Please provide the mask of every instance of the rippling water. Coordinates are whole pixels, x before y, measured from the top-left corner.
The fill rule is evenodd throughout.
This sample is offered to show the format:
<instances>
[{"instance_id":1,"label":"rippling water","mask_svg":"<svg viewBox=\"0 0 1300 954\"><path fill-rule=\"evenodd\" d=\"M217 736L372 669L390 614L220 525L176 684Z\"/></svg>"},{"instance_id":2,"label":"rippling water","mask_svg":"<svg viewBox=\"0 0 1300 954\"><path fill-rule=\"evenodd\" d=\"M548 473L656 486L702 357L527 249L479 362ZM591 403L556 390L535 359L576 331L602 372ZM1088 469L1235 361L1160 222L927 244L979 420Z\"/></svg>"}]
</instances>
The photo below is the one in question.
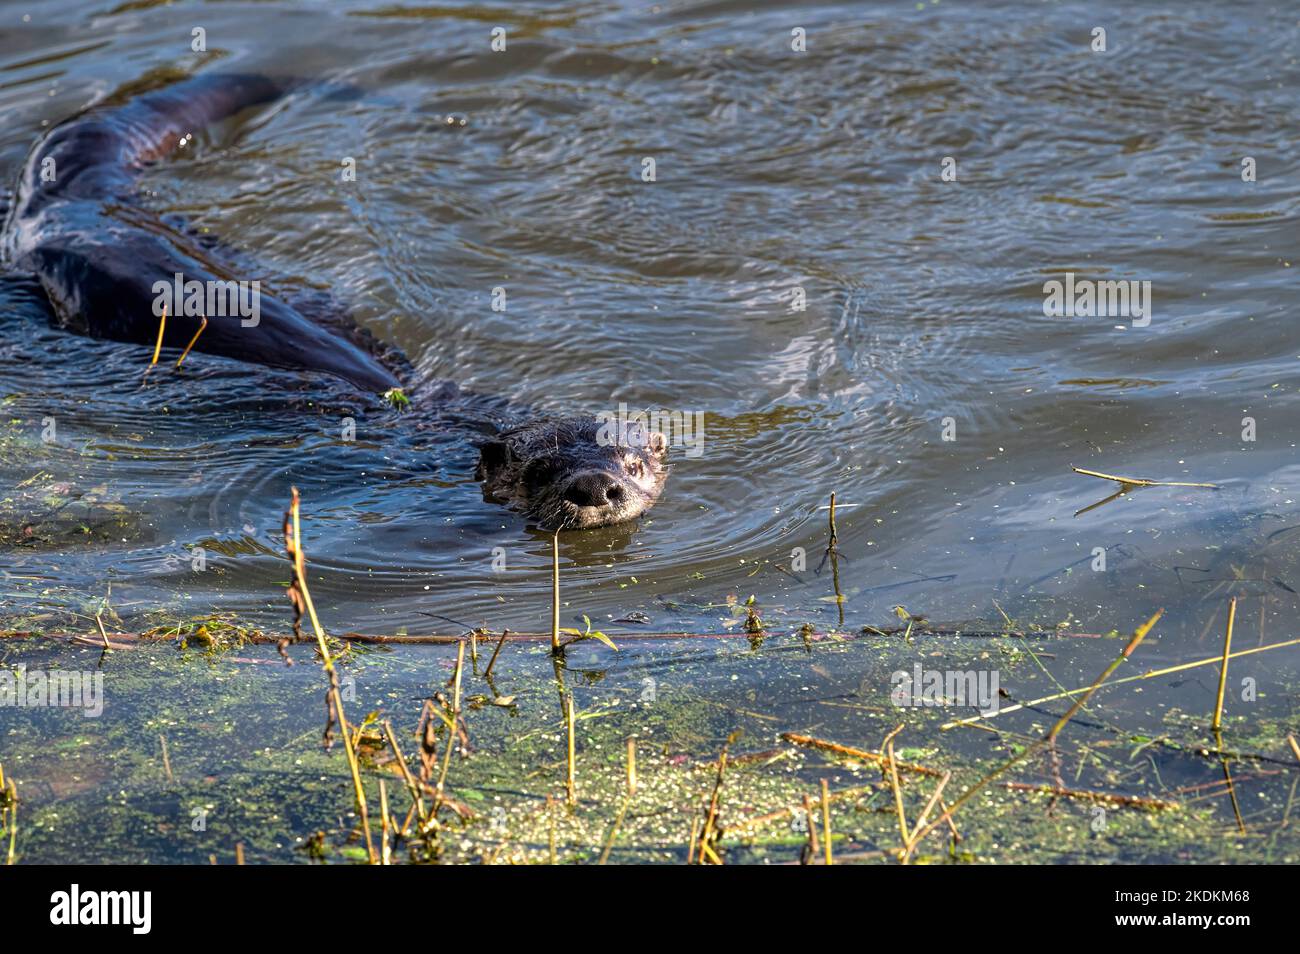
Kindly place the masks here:
<instances>
[{"instance_id":1,"label":"rippling water","mask_svg":"<svg viewBox=\"0 0 1300 954\"><path fill-rule=\"evenodd\" d=\"M677 457L663 500L639 525L564 535L565 617L609 621L640 611L655 629L716 627L728 595L755 601L774 626L839 621L825 550L828 496L836 492L845 622L882 625L896 603L936 619L996 616L993 600L1019 618L1126 629L1166 604L1171 639L1194 640L1211 613L1208 599L1236 592L1262 637L1294 619L1300 336L1296 335L1297 13L1281 4L1051 5L676 3L511 4L46 2L0 4L0 171L9 186L41 131L120 88L164 71L269 71L325 79L351 95L307 91L198 136L186 154L147 171L147 205L236 245L280 292L331 291L369 330L403 347L422 376L549 411L662 407L705 414L704 454ZM549 539L479 495L470 430L455 409L381 413L328 380L235 365L203 354L141 382L148 350L50 331L38 290L16 277L0 290L1 480L10 485L3 610L40 616L106 594L126 625L156 612L232 611L281 624L287 615L279 527L291 484L302 489L313 585L328 625L361 631L446 629L430 612L472 624L540 628L547 622ZM1044 317L1043 283L1066 274L1152 283L1153 320ZM1153 479L1215 482L1221 489L1147 488L1075 517L1115 485L1070 473L1071 465ZM1108 52L1089 49L1096 24L1108 27ZM492 27L507 27L507 52L490 51ZM345 156L357 159L357 182L339 181ZM807 53L790 49L794 26L807 29ZM189 50L196 26L206 29L208 53ZM1256 160L1257 182L1242 181L1245 156ZM490 307L496 286L509 295L504 313ZM642 181L643 158L655 159L656 182ZM1106 572L1092 572L1096 547L1107 550Z\"/></svg>"},{"instance_id":2,"label":"rippling water","mask_svg":"<svg viewBox=\"0 0 1300 954\"><path fill-rule=\"evenodd\" d=\"M313 595L330 630L460 633L457 623L535 630L548 627L550 537L482 497L473 475L480 426L517 414L659 408L705 415L702 454L677 452L662 500L640 523L561 536L565 626L587 617L606 631L743 631L750 597L769 634L898 625L895 606L937 622L1002 619L1085 635L1124 631L1166 608L1139 661L1151 668L1215 656L1227 597L1238 596L1237 647L1294 639L1300 588L1297 103L1300 14L1283 4L646 3L216 2L0 0L0 197L42 132L97 101L194 72L266 72L321 81L208 131L141 178L147 208L238 249L237 271L286 297L330 293L375 335L402 348L417 370L412 412L385 411L329 378L244 366L202 354L144 376L149 349L78 337L50 327L42 291L27 275L0 276L0 625L92 629L98 610L115 629L222 611L283 631L289 619L281 522L292 485L300 488ZM84 725L78 713L0 709L6 770L23 784L23 860L202 860L266 823L250 782L272 777L305 806L256 860L294 860L292 844L334 818L341 788L308 797L300 782L326 780L319 740L320 676L310 665L284 669L270 646L200 664L163 646L129 654L7 640L5 666L108 667L112 718ZM1012 640L866 638L806 647L797 639L622 642L617 654L586 643L567 659L577 708L663 752L713 756L737 727L757 750L788 728L874 749L900 718L927 758L982 762L1041 729L1047 710L1028 708L990 733L939 732L940 714L888 705L892 671L913 665L996 667L1016 702L1089 682L1117 652L1111 639L1033 640L1032 669ZM1233 662L1227 747L1251 753L1228 803L1219 784L1228 764L1200 758L1217 672L1194 668L1108 693L1099 721L1072 724L1071 784L1160 795L1212 806L1216 826L1183 841L1145 825L1065 845L1031 808L970 837L978 857L1088 860L1291 859L1285 734L1295 729L1296 646ZM381 710L409 730L416 704L451 666L446 646L352 659L360 711ZM1150 282L1152 321L1044 315L1045 284L1065 278ZM549 653L506 652L496 674L536 731L556 731ZM169 731L178 779L196 799L221 803L212 840L174 838L175 796L150 767L152 746ZM520 748L519 724L494 706L474 715L475 771ZM1070 468L1218 486L1132 489L1073 473ZM824 560L830 494L837 497L837 561ZM491 51L493 27L507 29L507 50ZM357 181L340 181L343 158L356 159ZM587 724L582 754L603 757Z\"/></svg>"}]
</instances>

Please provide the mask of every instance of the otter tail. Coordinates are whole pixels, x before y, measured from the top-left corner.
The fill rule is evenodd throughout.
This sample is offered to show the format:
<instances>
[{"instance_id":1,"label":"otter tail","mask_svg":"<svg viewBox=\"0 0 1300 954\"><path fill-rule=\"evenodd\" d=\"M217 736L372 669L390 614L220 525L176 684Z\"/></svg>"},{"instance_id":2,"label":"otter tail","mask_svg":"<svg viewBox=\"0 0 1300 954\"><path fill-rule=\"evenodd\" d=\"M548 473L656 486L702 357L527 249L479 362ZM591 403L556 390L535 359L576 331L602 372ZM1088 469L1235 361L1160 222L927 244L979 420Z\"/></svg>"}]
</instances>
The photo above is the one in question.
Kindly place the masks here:
<instances>
[{"instance_id":1,"label":"otter tail","mask_svg":"<svg viewBox=\"0 0 1300 954\"><path fill-rule=\"evenodd\" d=\"M192 341L195 350L275 367L321 371L341 377L364 389L384 391L399 385L394 373L380 359L385 349L368 347L345 312L315 313L314 321L294 306L260 291L260 276L234 274L229 263L217 263L199 243L136 206L131 186L138 170L180 148L189 134L250 107L268 103L303 83L255 75L204 75L127 98L116 97L55 128L35 149L26 165L4 234L5 257L36 272L61 325L95 337L149 344L157 339L162 311L166 307L164 347L180 348Z\"/></svg>"},{"instance_id":2,"label":"otter tail","mask_svg":"<svg viewBox=\"0 0 1300 954\"><path fill-rule=\"evenodd\" d=\"M140 170L182 148L189 135L254 106L270 103L303 83L295 80L282 81L256 75L215 74L198 76L124 100L118 95L57 126L30 157L20 181L13 214L30 216L49 203L71 199L129 198L129 184Z\"/></svg>"}]
</instances>

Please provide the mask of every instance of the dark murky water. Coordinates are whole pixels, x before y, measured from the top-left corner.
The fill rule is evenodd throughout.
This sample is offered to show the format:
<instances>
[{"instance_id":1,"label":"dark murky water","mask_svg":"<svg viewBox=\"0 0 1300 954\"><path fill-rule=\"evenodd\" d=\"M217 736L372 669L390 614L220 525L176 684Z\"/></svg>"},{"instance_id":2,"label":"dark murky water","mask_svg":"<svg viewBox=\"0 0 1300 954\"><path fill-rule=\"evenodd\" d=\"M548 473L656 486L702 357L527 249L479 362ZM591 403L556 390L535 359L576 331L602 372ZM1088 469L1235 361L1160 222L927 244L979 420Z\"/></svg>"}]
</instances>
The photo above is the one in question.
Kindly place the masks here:
<instances>
[{"instance_id":1,"label":"dark murky water","mask_svg":"<svg viewBox=\"0 0 1300 954\"><path fill-rule=\"evenodd\" d=\"M585 613L600 624L643 612L654 630L719 628L728 596L750 597L776 629L840 621L825 550L827 498L836 491L845 624L889 624L896 603L934 619L998 618L994 602L1018 619L1091 631L1128 630L1163 605L1169 613L1142 653L1151 666L1213 654L1225 596L1241 596L1238 627L1249 646L1296 636L1300 337L1296 331L1298 14L1280 4L1018 5L679 2L477 5L376 2L187 4L44 1L0 3L0 178L9 185L41 130L158 69L265 71L326 78L362 91L348 100L306 92L197 137L192 149L146 174L149 206L216 233L262 263L268 286L331 289L374 333L403 347L423 376L552 411L661 407L706 415L703 454L677 460L662 502L637 526L564 535L565 625ZM148 351L51 332L30 286L0 285L0 483L13 487L0 607L10 618L86 609L85 595L106 595L127 627L154 613L236 612L270 625L287 619L279 526L291 484L302 489L313 588L327 626L372 632L453 630L428 612L478 626L543 629L549 614L549 539L479 497L467 433L451 415L381 413L331 383L192 355L185 370L140 382ZM1044 283L1064 277L1151 282L1151 320L1044 316ZM1071 473L1070 465L1153 479L1215 482L1221 489L1145 488L1076 517L1115 485ZM1187 709L1204 709L1203 687L1183 683ZM1098 672L1115 650L1109 642L1079 672ZM357 182L338 181L344 156L358 159ZM488 48L495 25L509 29L506 53ZM790 50L793 26L808 29L808 52ZM1089 49L1095 25L1107 27L1107 53ZM195 26L206 29L208 54L189 51ZM643 158L654 157L658 181L641 181ZM1242 158L1254 158L1257 181L1242 181ZM504 313L490 307L496 286L509 294Z\"/></svg>"}]
</instances>

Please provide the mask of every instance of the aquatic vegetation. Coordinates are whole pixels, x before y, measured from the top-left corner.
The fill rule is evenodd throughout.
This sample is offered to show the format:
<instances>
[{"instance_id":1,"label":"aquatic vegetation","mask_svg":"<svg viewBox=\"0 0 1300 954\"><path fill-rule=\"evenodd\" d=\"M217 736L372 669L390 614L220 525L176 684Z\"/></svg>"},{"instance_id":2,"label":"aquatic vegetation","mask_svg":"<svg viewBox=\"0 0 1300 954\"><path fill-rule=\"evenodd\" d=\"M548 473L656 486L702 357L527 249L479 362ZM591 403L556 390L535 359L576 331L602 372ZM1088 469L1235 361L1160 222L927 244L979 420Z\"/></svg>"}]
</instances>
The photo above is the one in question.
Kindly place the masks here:
<instances>
[{"instance_id":1,"label":"aquatic vegetation","mask_svg":"<svg viewBox=\"0 0 1300 954\"><path fill-rule=\"evenodd\" d=\"M144 518L126 505L104 484L84 487L71 480L58 478L53 471L41 468L0 497L0 547L28 550L59 551L116 543L138 537Z\"/></svg>"},{"instance_id":2,"label":"aquatic vegetation","mask_svg":"<svg viewBox=\"0 0 1300 954\"><path fill-rule=\"evenodd\" d=\"M801 633L775 634L758 654L701 652L649 688L639 673L679 654L670 640L637 642L635 668L601 670L607 646L553 658L544 638L518 641L480 670L459 637L452 657L439 645L383 645L336 662L339 699L370 714L338 725L355 746L367 817L384 818L375 861L561 863L722 861L887 862L1235 860L1246 843L1259 859L1296 860L1300 845L1287 825L1298 764L1285 739L1296 715L1292 698L1249 732L1225 718L1234 750L1208 742L1214 693L1198 716L1170 711L1160 725L1115 705L1126 698L1093 678L1048 726L1037 725L1041 704L1003 713L983 728L945 733L950 708L897 709L887 701L887 672L911 663L920 645L933 664L955 669L1002 659L1026 686L1043 679L1029 657L1073 651L1082 666L1104 642L1062 636L1051 628L1042 636L928 637L922 631L807 641ZM314 666L286 665L255 629L221 619L178 621L112 652L105 719L71 727L55 713L24 713L23 733L5 732L5 771L28 808L15 840L18 859L231 861L238 849L250 861L368 862L360 804L338 816L354 784L352 766L320 745L320 692ZM84 667L102 653L91 641L74 645L48 636L3 640L8 665ZM814 703L761 695L726 678L758 665L765 684L825 682ZM1222 813L1243 786L1270 796L1263 802L1224 829ZM864 672L859 688L822 668L833 660L835 672ZM291 643L285 651L300 663L308 646ZM185 664L201 645L208 665ZM198 642L204 628L222 653ZM16 710L0 708L0 732Z\"/></svg>"}]
</instances>

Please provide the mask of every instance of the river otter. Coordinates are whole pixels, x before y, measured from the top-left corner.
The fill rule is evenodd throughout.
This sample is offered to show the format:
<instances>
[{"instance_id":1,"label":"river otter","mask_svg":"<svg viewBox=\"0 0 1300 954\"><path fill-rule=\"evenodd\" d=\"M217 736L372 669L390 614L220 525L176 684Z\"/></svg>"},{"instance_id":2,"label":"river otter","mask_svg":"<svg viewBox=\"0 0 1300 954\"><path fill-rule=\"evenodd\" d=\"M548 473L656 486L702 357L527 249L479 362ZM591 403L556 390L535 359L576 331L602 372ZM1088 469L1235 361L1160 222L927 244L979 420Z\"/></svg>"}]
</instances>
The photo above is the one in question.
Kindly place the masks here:
<instances>
[{"instance_id":1,"label":"river otter","mask_svg":"<svg viewBox=\"0 0 1300 954\"><path fill-rule=\"evenodd\" d=\"M257 290L256 313L229 314L229 308L212 309L214 287L226 303L237 286L230 264L221 265L209 254L212 244L171 227L139 205L134 178L146 166L185 146L195 130L278 98L303 84L250 75L208 75L191 78L111 105L96 106L54 128L34 148L24 168L0 238L0 262L37 275L58 325L89 336L154 346L163 326L163 347L193 350L279 368L325 372L371 393L401 398L397 369L411 370L403 354L360 329L340 307L289 303ZM666 473L663 436L638 432L602 441L597 422L589 417L531 421L482 444L477 478L484 482L484 498L513 505L548 530L595 527L633 519L655 503ZM178 293L188 287L208 290L194 299ZM160 291L171 304L163 320Z\"/></svg>"},{"instance_id":2,"label":"river otter","mask_svg":"<svg viewBox=\"0 0 1300 954\"><path fill-rule=\"evenodd\" d=\"M477 478L483 481L485 498L512 505L547 528L562 529L595 527L630 520L654 505L666 477L664 436L632 421L611 435L609 425L592 418L535 421L505 432L482 446Z\"/></svg>"}]
</instances>

